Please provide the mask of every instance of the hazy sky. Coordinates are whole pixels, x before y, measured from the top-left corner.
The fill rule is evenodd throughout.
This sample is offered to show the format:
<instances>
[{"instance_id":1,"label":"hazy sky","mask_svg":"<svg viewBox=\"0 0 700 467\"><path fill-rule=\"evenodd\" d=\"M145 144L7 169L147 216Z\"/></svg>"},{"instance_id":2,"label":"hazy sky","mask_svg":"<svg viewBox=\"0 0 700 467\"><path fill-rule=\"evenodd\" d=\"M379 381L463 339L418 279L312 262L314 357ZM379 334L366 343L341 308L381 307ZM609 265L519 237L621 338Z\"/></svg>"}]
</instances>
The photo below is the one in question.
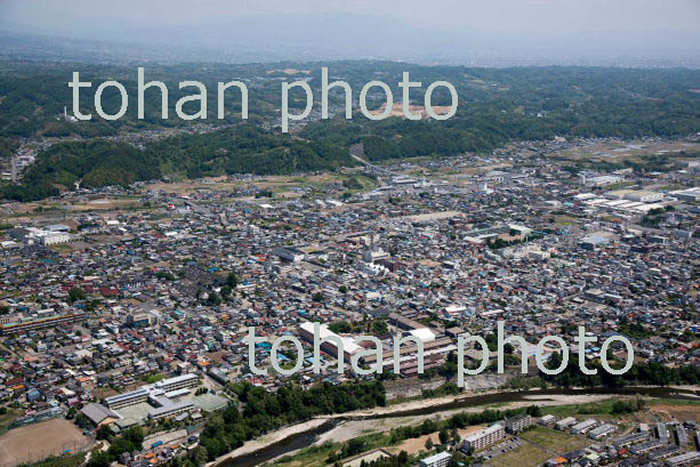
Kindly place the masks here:
<instances>
[{"instance_id":1,"label":"hazy sky","mask_svg":"<svg viewBox=\"0 0 700 467\"><path fill-rule=\"evenodd\" d=\"M700 28L700 0L436 0L429 2L422 0L242 0L0 0L0 25L5 21L23 24L43 29L65 29L69 27L92 27L95 20L122 23L140 24L151 22L170 24L201 22L239 18L252 15L283 13L347 12L388 16L410 24L434 28L459 29L466 28L479 32L538 33L549 31L573 33L598 30L617 31L649 31L670 30L694 32Z\"/></svg>"},{"instance_id":2,"label":"hazy sky","mask_svg":"<svg viewBox=\"0 0 700 467\"><path fill-rule=\"evenodd\" d=\"M318 52L322 48L342 48L360 55L371 52L375 44L382 52L381 56L402 58L413 51L425 58L434 53L460 55L481 53L523 55L534 53L598 56L662 56L700 59L700 0L314 0L0 0L0 29L109 40L125 40L218 48L222 45L278 50L284 43ZM191 27L179 29L182 24Z\"/></svg>"}]
</instances>

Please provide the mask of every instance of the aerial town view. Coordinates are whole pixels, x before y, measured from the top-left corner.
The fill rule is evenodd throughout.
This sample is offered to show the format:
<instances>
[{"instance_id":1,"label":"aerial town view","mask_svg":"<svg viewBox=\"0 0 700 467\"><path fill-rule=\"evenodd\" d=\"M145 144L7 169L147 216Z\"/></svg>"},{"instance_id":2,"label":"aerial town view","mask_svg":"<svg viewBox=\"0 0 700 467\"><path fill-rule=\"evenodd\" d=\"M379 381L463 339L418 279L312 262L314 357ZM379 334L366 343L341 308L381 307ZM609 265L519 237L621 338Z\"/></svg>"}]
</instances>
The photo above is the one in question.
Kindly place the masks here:
<instances>
[{"instance_id":1,"label":"aerial town view","mask_svg":"<svg viewBox=\"0 0 700 467\"><path fill-rule=\"evenodd\" d=\"M137 18L163 10L165 2L9 1L0 5L0 467L455 467L700 466L700 48L700 6L692 0L672 0L662 8L646 1L633 19L608 1L591 1L610 17L589 16L582 0L555 8L548 2L501 0L503 23L477 37L457 35L458 20L422 11L414 0L401 13L384 1L316 10L316 2L301 1L296 12L276 1L253 3L206 0L198 8L176 0L151 25ZM447 2L455 17L502 15L486 2ZM199 38L168 35L185 24L208 24ZM380 17L392 24L372 42L355 32L375 27ZM556 23L560 15L579 17L538 37L542 21ZM415 18L426 21L408 40L397 42ZM586 41L592 24L611 42ZM243 32L275 27L270 37L244 37ZM512 51L491 35L511 30ZM670 23L676 32L632 44L638 34L663 35ZM443 27L452 32L442 39L419 36ZM224 47L227 40L247 47Z\"/></svg>"}]
</instances>

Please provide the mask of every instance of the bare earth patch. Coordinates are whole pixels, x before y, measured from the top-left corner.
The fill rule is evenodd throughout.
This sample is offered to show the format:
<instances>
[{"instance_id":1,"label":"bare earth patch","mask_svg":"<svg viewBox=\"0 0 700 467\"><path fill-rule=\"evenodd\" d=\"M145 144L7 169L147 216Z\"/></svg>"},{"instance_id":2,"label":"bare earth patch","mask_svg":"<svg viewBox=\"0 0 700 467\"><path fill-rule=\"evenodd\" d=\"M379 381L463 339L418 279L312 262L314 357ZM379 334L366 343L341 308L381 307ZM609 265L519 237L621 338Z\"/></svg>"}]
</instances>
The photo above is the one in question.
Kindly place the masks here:
<instances>
[{"instance_id":1,"label":"bare earth patch","mask_svg":"<svg viewBox=\"0 0 700 467\"><path fill-rule=\"evenodd\" d=\"M651 406L652 411L668 417L672 417L680 421L693 420L700 423L700 405L670 405L660 404Z\"/></svg>"},{"instance_id":2,"label":"bare earth patch","mask_svg":"<svg viewBox=\"0 0 700 467\"><path fill-rule=\"evenodd\" d=\"M93 444L91 439L83 435L77 426L65 419L56 419L48 421L14 429L0 437L0 466L6 467L37 462L48 457L60 455L69 450L73 453L87 449Z\"/></svg>"}]
</instances>

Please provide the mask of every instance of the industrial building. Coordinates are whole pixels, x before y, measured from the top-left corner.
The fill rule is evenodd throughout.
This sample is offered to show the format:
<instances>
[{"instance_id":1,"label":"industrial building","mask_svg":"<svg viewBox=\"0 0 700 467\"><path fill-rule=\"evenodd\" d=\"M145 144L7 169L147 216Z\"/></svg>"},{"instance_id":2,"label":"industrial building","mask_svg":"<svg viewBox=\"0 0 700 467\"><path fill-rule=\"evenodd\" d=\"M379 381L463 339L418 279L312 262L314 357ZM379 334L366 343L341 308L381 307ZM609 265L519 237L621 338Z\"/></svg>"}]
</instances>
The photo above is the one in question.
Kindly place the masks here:
<instances>
[{"instance_id":1,"label":"industrial building","mask_svg":"<svg viewBox=\"0 0 700 467\"><path fill-rule=\"evenodd\" d=\"M643 203L653 203L661 201L665 198L664 194L652 191L638 190L615 190L617 191L612 191L605 194L606 198L614 200L625 200Z\"/></svg>"},{"instance_id":2,"label":"industrial building","mask_svg":"<svg viewBox=\"0 0 700 467\"><path fill-rule=\"evenodd\" d=\"M579 179L582 184L586 186L593 187L600 187L614 184L622 182L623 178L619 176L613 175L608 175L589 177L582 175Z\"/></svg>"},{"instance_id":3,"label":"industrial building","mask_svg":"<svg viewBox=\"0 0 700 467\"><path fill-rule=\"evenodd\" d=\"M0 325L0 335L16 334L30 331L58 327L56 326L84 321L88 318L84 313L67 313L69 314L56 315L16 322L5 323Z\"/></svg>"},{"instance_id":4,"label":"industrial building","mask_svg":"<svg viewBox=\"0 0 700 467\"><path fill-rule=\"evenodd\" d=\"M423 342L424 358L423 360L424 370L439 366L444 362L450 352L455 351L457 347L450 338L445 337L425 342L418 336L415 337ZM418 371L418 345L410 341L400 347L400 371L402 375L407 376L417 375ZM394 351L392 347L382 353L382 366L385 372L394 366ZM376 364L377 360L375 353L363 357L365 364L372 367Z\"/></svg>"},{"instance_id":5,"label":"industrial building","mask_svg":"<svg viewBox=\"0 0 700 467\"><path fill-rule=\"evenodd\" d=\"M668 193L672 196L681 201L685 201L694 202L700 200L700 187L695 187L688 189L675 191Z\"/></svg>"},{"instance_id":6,"label":"industrial building","mask_svg":"<svg viewBox=\"0 0 700 467\"><path fill-rule=\"evenodd\" d=\"M339 354L337 342L341 342L343 347L344 357L348 362L352 355L361 349L352 338L341 336L335 333L329 329L328 325L324 324L319 324L319 332L320 346L321 350L331 355L337 359ZM300 336L313 345L315 337L315 323L307 322L303 322L299 327Z\"/></svg>"}]
</instances>

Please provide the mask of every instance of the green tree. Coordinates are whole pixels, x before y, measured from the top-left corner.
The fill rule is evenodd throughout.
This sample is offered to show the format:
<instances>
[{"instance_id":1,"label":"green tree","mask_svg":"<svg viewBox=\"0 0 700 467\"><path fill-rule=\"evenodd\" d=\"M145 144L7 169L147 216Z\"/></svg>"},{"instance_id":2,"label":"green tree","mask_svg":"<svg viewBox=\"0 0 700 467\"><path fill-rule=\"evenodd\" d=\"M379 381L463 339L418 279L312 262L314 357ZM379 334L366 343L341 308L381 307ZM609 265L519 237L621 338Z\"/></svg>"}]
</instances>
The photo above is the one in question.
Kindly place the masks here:
<instances>
[{"instance_id":1,"label":"green tree","mask_svg":"<svg viewBox=\"0 0 700 467\"><path fill-rule=\"evenodd\" d=\"M69 290L69 303L74 303L78 301L83 300L87 297L84 291L79 287L74 287Z\"/></svg>"}]
</instances>

